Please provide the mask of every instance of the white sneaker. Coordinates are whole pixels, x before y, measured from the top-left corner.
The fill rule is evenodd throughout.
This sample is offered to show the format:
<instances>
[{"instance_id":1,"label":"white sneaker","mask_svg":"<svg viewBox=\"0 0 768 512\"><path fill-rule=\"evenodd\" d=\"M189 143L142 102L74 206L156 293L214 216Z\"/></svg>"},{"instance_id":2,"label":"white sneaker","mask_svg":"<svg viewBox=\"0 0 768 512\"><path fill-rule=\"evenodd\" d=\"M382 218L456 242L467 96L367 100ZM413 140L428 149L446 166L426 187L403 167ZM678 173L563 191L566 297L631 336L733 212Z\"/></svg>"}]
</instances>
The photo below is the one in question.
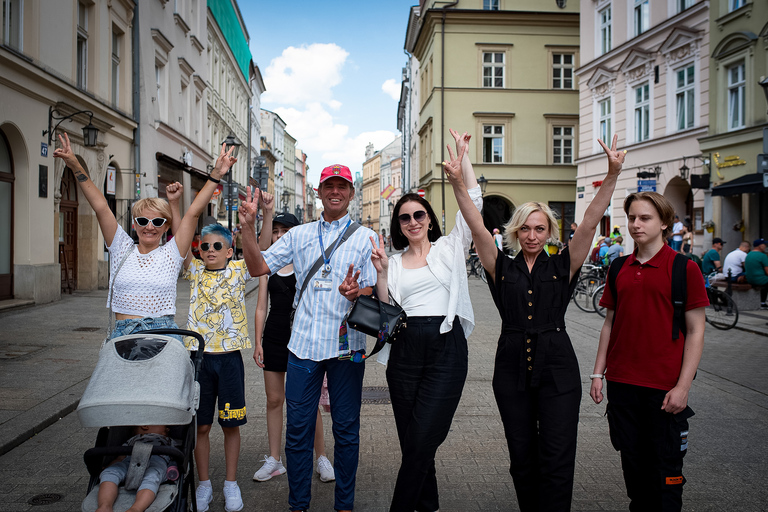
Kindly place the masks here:
<instances>
[{"instance_id":1,"label":"white sneaker","mask_svg":"<svg viewBox=\"0 0 768 512\"><path fill-rule=\"evenodd\" d=\"M317 460L316 471L320 476L320 480L323 482L329 482L335 480L335 475L334 470L332 465L327 457L321 455Z\"/></svg>"},{"instance_id":2,"label":"white sneaker","mask_svg":"<svg viewBox=\"0 0 768 512\"><path fill-rule=\"evenodd\" d=\"M212 486L198 486L196 490L196 503L198 512L205 512L207 511L212 500Z\"/></svg>"},{"instance_id":3,"label":"white sneaker","mask_svg":"<svg viewBox=\"0 0 768 512\"><path fill-rule=\"evenodd\" d=\"M266 481L270 479L274 476L277 476L286 473L286 469L280 460L276 460L274 457L270 456L269 457L265 456L263 466L254 474L253 479L255 481Z\"/></svg>"},{"instance_id":4,"label":"white sneaker","mask_svg":"<svg viewBox=\"0 0 768 512\"><path fill-rule=\"evenodd\" d=\"M243 503L239 486L235 483L234 485L228 485L225 483L223 491L225 499L225 506L224 508L226 512L237 512L243 509Z\"/></svg>"}]
</instances>

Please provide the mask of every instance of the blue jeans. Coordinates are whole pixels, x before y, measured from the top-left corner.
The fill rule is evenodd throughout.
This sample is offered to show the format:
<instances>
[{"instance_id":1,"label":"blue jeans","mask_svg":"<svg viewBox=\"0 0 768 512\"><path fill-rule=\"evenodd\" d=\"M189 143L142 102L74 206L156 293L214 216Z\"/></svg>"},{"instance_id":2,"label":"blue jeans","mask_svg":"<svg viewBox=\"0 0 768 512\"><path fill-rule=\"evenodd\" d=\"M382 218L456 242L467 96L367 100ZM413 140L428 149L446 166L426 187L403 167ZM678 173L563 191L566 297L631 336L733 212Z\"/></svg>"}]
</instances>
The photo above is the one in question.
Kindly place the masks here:
<instances>
[{"instance_id":1,"label":"blue jeans","mask_svg":"<svg viewBox=\"0 0 768 512\"><path fill-rule=\"evenodd\" d=\"M356 476L359 458L359 437L362 388L365 365L335 358L321 361L302 359L289 352L285 394L287 410L286 440L285 447L289 487L289 505L291 510L309 509L313 471L313 449L318 403L323 382L323 375L327 374L334 439L334 469L336 480L334 509L339 510L353 510Z\"/></svg>"},{"instance_id":2,"label":"blue jeans","mask_svg":"<svg viewBox=\"0 0 768 512\"><path fill-rule=\"evenodd\" d=\"M174 315L166 315L159 317L149 317L134 319L117 320L114 328L107 338L110 339L147 330L156 329L179 329L174 320ZM182 341L181 336L175 335L170 335L180 341Z\"/></svg>"},{"instance_id":3,"label":"blue jeans","mask_svg":"<svg viewBox=\"0 0 768 512\"><path fill-rule=\"evenodd\" d=\"M677 241L675 240L671 240L670 245L671 248L676 251L680 251L680 250L682 246L682 240Z\"/></svg>"}]
</instances>

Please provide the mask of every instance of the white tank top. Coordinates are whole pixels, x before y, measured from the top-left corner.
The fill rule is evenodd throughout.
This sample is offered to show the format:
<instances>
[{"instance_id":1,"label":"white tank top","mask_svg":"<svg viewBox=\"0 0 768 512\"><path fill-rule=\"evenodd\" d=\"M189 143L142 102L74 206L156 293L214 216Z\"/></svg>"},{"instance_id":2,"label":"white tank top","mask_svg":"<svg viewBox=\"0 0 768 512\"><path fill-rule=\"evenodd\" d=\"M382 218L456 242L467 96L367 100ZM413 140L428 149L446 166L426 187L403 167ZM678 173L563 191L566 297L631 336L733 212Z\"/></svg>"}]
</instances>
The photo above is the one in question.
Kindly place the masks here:
<instances>
[{"instance_id":1,"label":"white tank top","mask_svg":"<svg viewBox=\"0 0 768 512\"><path fill-rule=\"evenodd\" d=\"M408 316L443 316L447 314L450 295L448 290L440 283L427 266L416 269L402 269L400 288L401 298L401 305Z\"/></svg>"}]
</instances>

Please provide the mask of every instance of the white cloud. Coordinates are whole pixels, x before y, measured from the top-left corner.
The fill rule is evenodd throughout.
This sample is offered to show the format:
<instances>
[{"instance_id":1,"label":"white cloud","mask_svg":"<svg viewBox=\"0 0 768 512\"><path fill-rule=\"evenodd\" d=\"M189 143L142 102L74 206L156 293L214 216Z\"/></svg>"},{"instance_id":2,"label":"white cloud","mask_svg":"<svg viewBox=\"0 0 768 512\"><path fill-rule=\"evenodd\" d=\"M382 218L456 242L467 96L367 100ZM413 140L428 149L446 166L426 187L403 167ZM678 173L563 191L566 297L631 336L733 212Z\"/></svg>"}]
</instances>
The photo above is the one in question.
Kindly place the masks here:
<instances>
[{"instance_id":1,"label":"white cloud","mask_svg":"<svg viewBox=\"0 0 768 512\"><path fill-rule=\"evenodd\" d=\"M337 109L341 104L332 98L332 88L340 83L342 79L341 71L349 54L346 50L333 43L327 44L314 44L298 47L287 47L280 56L272 60L265 71L264 80L267 89L262 98L262 102L286 105L303 105L309 102L320 102L334 105Z\"/></svg>"},{"instance_id":2,"label":"white cloud","mask_svg":"<svg viewBox=\"0 0 768 512\"><path fill-rule=\"evenodd\" d=\"M400 83L393 79L388 79L383 83L381 87L382 91L388 95L393 99L397 101L400 97L401 87Z\"/></svg>"}]
</instances>

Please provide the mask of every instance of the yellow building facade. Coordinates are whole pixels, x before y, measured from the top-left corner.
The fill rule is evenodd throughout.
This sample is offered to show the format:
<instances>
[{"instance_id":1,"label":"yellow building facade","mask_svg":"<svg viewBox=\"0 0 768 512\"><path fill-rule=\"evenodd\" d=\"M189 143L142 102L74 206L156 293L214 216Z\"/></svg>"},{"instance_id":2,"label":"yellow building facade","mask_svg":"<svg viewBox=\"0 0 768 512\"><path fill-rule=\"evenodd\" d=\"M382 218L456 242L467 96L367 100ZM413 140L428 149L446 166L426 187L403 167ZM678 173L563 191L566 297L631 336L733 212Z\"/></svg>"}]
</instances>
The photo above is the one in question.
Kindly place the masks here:
<instances>
[{"instance_id":1,"label":"yellow building facade","mask_svg":"<svg viewBox=\"0 0 768 512\"><path fill-rule=\"evenodd\" d=\"M533 0L486 2L478 0L461 2L443 10L444 2L422 1L417 22L408 24L405 49L419 61L418 73L413 74L411 86L419 89L417 133L419 161L410 163L426 196L439 216L444 212L444 227L449 231L453 226L457 205L449 184L443 180L441 162L449 158L445 145L454 143L448 128L471 134L470 157L477 175L486 178L484 217L487 228L499 227L509 219L516 206L531 200L549 203L567 227L573 219L575 197L576 155L578 124L578 90L573 73L579 64L579 2L570 1L563 9L554 2L543 3Z\"/></svg>"}]
</instances>

